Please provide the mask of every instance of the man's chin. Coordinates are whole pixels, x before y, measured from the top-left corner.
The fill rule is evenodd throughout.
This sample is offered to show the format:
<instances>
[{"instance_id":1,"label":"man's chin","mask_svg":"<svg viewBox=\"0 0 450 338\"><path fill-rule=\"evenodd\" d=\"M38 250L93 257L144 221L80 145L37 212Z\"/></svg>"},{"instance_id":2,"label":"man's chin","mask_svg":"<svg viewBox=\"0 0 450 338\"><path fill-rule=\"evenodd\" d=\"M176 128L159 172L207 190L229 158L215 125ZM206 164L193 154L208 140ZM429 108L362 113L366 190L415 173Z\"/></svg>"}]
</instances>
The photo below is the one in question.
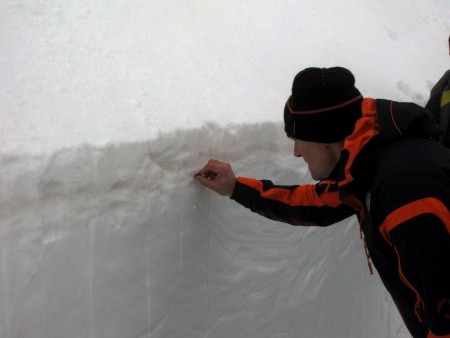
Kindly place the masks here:
<instances>
[{"instance_id":1,"label":"man's chin","mask_svg":"<svg viewBox=\"0 0 450 338\"><path fill-rule=\"evenodd\" d=\"M328 179L328 176L314 174L310 172L311 174L312 179L315 181L320 181Z\"/></svg>"},{"instance_id":2,"label":"man's chin","mask_svg":"<svg viewBox=\"0 0 450 338\"><path fill-rule=\"evenodd\" d=\"M311 174L312 179L315 181L320 181L324 179L319 177L321 176L319 176L313 175Z\"/></svg>"}]
</instances>

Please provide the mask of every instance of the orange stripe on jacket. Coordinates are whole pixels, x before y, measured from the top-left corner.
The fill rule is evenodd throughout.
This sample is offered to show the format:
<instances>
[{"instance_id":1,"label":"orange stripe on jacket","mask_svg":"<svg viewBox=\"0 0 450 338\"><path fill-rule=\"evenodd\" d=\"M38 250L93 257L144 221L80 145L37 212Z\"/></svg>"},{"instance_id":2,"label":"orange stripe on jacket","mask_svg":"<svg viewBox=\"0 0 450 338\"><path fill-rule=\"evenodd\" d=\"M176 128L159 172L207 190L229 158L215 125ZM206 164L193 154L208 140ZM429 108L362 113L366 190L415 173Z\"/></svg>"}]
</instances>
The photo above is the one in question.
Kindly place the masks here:
<instances>
[{"instance_id":1,"label":"orange stripe on jacket","mask_svg":"<svg viewBox=\"0 0 450 338\"><path fill-rule=\"evenodd\" d=\"M395 227L417 216L425 214L433 214L440 218L446 227L449 234L450 234L450 215L449 211L441 201L435 198L429 197L414 201L395 210L388 215L381 226L380 231L386 241L391 245L389 234Z\"/></svg>"},{"instance_id":2,"label":"orange stripe on jacket","mask_svg":"<svg viewBox=\"0 0 450 338\"><path fill-rule=\"evenodd\" d=\"M269 189L265 191L263 189L263 182L252 178L239 177L238 181L259 191L261 197L268 199L282 202L290 206L314 206L319 207L323 206L336 207L342 203L339 199L339 194L337 191L333 192L325 192L319 196L316 192L315 185L309 184L299 186L292 190L285 188L281 188L277 187Z\"/></svg>"},{"instance_id":3,"label":"orange stripe on jacket","mask_svg":"<svg viewBox=\"0 0 450 338\"><path fill-rule=\"evenodd\" d=\"M353 181L353 178L350 172L352 166L355 158L364 147L373 137L379 133L377 126L378 126L376 119L376 99L367 98L363 100L362 107L362 111L363 117L356 122L355 128L353 133L345 139L344 149L348 150L350 156L344 168L345 176L344 180L339 182L340 187L345 185Z\"/></svg>"}]
</instances>

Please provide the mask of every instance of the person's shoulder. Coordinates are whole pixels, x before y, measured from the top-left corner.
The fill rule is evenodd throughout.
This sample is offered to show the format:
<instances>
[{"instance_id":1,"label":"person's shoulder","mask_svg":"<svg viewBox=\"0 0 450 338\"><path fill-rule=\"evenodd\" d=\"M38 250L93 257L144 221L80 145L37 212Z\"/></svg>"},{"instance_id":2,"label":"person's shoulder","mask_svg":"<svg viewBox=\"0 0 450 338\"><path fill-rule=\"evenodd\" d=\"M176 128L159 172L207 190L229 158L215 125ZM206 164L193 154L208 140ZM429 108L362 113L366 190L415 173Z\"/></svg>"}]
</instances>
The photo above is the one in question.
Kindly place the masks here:
<instances>
[{"instance_id":1,"label":"person's shoulder","mask_svg":"<svg viewBox=\"0 0 450 338\"><path fill-rule=\"evenodd\" d=\"M436 83L431 90L432 93L436 91L442 91L443 89L446 85L450 84L450 69L446 71Z\"/></svg>"},{"instance_id":2,"label":"person's shoulder","mask_svg":"<svg viewBox=\"0 0 450 338\"><path fill-rule=\"evenodd\" d=\"M401 141L385 146L379 154L377 162L377 167L383 176L402 175L406 174L419 177L429 175L433 175L435 171L440 168L448 166L450 162L450 150L438 142L430 139L416 137L414 138L408 138Z\"/></svg>"},{"instance_id":3,"label":"person's shoulder","mask_svg":"<svg viewBox=\"0 0 450 338\"><path fill-rule=\"evenodd\" d=\"M411 138L394 143L386 147L380 152L375 165L375 173L370 187L371 191L376 192L377 198L381 201L385 202L389 201L402 204L405 201L421 198L427 193L437 194L449 183L448 170L443 170L443 166L449 166L450 162L450 154L445 155L446 149L436 141L417 138ZM447 156L447 165L445 159L442 155Z\"/></svg>"},{"instance_id":4,"label":"person's shoulder","mask_svg":"<svg viewBox=\"0 0 450 338\"><path fill-rule=\"evenodd\" d=\"M442 77L446 78L450 78L450 69L446 71Z\"/></svg>"}]
</instances>

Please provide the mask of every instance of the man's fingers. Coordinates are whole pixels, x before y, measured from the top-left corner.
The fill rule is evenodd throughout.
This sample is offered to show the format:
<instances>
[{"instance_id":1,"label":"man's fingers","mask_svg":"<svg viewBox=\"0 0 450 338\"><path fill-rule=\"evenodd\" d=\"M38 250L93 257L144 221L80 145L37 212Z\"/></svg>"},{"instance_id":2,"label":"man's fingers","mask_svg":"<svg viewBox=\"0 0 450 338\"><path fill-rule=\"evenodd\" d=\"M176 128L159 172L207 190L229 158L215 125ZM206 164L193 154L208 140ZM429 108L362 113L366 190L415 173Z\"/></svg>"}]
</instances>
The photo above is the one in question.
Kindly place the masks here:
<instances>
[{"instance_id":1,"label":"man's fingers","mask_svg":"<svg viewBox=\"0 0 450 338\"><path fill-rule=\"evenodd\" d=\"M197 177L196 177L199 182L203 185L217 192L217 181L216 183L213 179L207 178L203 176L198 175Z\"/></svg>"},{"instance_id":2,"label":"man's fingers","mask_svg":"<svg viewBox=\"0 0 450 338\"><path fill-rule=\"evenodd\" d=\"M213 184L211 184L212 179L206 177L201 175L197 175L195 176L198 181L204 185L209 187Z\"/></svg>"},{"instance_id":3,"label":"man's fingers","mask_svg":"<svg viewBox=\"0 0 450 338\"><path fill-rule=\"evenodd\" d=\"M222 162L217 160L209 160L207 164L193 176L203 185L213 190L219 194L225 196L231 196L236 182L236 178L233 172L229 163Z\"/></svg>"},{"instance_id":4,"label":"man's fingers","mask_svg":"<svg viewBox=\"0 0 450 338\"><path fill-rule=\"evenodd\" d=\"M209 160L207 164L196 173L201 174L206 174L210 172L217 174L220 170L222 162L215 160Z\"/></svg>"},{"instance_id":5,"label":"man's fingers","mask_svg":"<svg viewBox=\"0 0 450 338\"><path fill-rule=\"evenodd\" d=\"M193 176L196 177L200 177L205 178L209 180L214 180L217 175L216 173L211 171L209 171L202 173L198 172Z\"/></svg>"}]
</instances>

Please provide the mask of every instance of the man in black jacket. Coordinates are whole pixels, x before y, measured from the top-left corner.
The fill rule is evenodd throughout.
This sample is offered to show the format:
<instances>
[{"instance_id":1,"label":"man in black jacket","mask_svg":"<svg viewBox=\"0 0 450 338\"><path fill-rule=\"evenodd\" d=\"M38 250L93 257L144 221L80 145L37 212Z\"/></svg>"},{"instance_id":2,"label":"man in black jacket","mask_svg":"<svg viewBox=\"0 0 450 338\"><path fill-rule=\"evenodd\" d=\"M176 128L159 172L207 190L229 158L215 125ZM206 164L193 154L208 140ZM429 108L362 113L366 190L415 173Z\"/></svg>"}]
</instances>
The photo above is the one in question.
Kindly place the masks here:
<instances>
[{"instance_id":1,"label":"man in black jacket","mask_svg":"<svg viewBox=\"0 0 450 338\"><path fill-rule=\"evenodd\" d=\"M270 181L241 177L236 178L230 164L211 159L196 175L200 183L222 195L229 196L242 205L266 217L295 225L307 225L328 226L354 214L358 217L366 244L368 255L397 306L411 334L416 338L450 337L450 151L434 139L439 132L435 119L429 111L414 104L377 99L364 98L354 85L355 79L350 71L341 67L327 68L306 68L295 77L290 98L286 102L284 113L285 132L294 142L294 155L303 157L316 183L299 186L277 186Z\"/></svg>"}]
</instances>

